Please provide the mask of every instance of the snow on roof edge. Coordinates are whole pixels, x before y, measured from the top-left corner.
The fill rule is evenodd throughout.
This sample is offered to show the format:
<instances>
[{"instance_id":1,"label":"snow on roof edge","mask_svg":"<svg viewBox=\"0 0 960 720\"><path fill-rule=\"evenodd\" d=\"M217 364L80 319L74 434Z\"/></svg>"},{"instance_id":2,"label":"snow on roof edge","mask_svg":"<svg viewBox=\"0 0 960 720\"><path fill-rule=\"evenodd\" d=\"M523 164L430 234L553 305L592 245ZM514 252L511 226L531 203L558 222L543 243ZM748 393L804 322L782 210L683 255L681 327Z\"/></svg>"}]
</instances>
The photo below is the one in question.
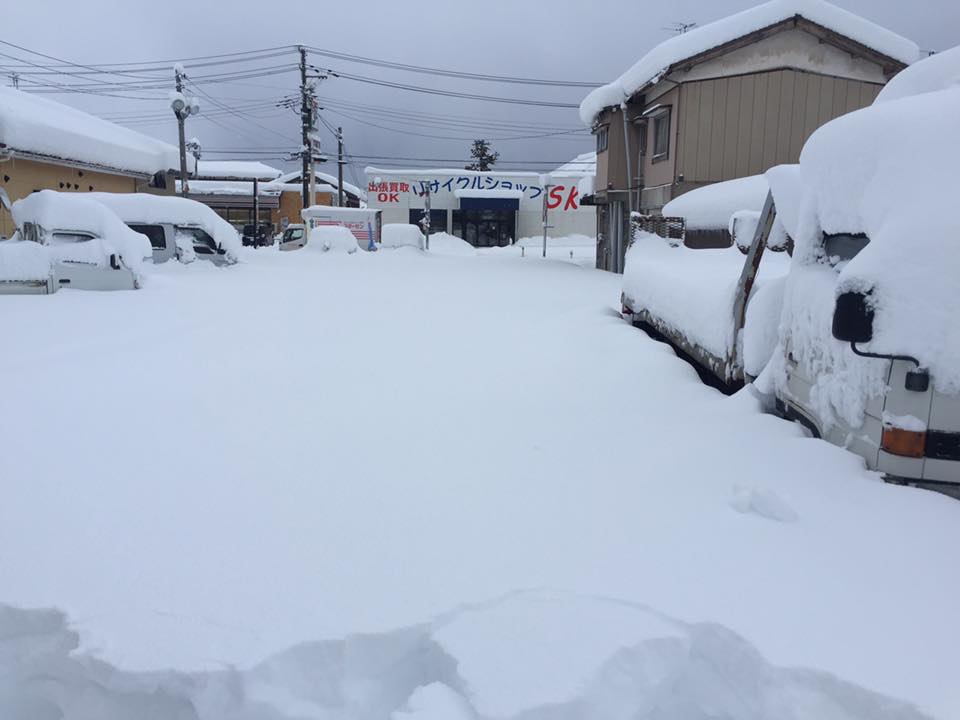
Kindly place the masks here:
<instances>
[{"instance_id":1,"label":"snow on roof edge","mask_svg":"<svg viewBox=\"0 0 960 720\"><path fill-rule=\"evenodd\" d=\"M800 17L846 37L868 48L908 65L920 58L920 51L916 43L866 19L822 0L771 0L765 3L672 37L655 46L616 80L590 92L581 103L579 110L581 120L590 127L602 110L622 103L675 64L767 27L772 26L794 17Z\"/></svg>"}]
</instances>

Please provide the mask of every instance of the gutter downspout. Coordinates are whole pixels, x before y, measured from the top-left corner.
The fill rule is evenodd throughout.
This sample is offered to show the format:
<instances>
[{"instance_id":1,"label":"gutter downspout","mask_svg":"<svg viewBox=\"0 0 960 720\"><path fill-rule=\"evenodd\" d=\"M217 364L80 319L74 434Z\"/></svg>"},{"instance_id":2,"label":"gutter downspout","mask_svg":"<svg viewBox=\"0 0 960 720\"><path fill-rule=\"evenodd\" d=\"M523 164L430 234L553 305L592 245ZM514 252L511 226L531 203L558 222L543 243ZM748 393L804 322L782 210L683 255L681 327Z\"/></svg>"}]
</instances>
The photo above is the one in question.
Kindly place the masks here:
<instances>
[{"instance_id":1,"label":"gutter downspout","mask_svg":"<svg viewBox=\"0 0 960 720\"><path fill-rule=\"evenodd\" d=\"M632 191L633 179L632 165L628 130L629 126L627 119L627 103L622 101L621 106L627 176L627 193L628 213L624 231L621 235L620 243L622 247L619 246L615 266L617 272L623 272L625 249L629 246L632 226L633 204L633 195Z\"/></svg>"}]
</instances>

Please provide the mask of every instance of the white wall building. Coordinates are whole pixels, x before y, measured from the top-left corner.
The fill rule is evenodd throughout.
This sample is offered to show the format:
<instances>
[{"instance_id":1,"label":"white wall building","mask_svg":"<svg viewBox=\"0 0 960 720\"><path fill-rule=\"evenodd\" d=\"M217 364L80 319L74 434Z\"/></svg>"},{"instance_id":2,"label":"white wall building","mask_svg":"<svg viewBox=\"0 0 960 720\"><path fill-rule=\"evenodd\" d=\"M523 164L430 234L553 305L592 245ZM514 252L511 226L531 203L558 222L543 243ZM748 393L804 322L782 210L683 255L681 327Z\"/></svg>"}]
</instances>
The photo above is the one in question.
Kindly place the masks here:
<instances>
[{"instance_id":1,"label":"white wall building","mask_svg":"<svg viewBox=\"0 0 960 720\"><path fill-rule=\"evenodd\" d=\"M366 168L368 183L368 206L382 210L382 223L419 223L423 216L427 187L431 194L431 230L455 235L478 247L505 246L521 238L541 235L543 203L546 195L550 238L575 234L594 235L596 228L595 207L580 205L580 196L591 193L593 172L585 172L581 163L576 170L558 171L544 175L530 172L481 172L458 169L413 169L405 170Z\"/></svg>"}]
</instances>

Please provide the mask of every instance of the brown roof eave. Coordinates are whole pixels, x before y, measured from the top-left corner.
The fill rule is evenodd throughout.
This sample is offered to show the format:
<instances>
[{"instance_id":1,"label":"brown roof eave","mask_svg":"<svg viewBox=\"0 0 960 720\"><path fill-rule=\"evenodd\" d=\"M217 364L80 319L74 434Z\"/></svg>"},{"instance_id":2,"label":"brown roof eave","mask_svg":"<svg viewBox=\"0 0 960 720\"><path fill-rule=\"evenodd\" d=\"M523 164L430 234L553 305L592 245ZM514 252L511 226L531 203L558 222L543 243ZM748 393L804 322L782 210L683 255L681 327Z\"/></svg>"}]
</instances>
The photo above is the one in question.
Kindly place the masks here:
<instances>
[{"instance_id":1,"label":"brown roof eave","mask_svg":"<svg viewBox=\"0 0 960 720\"><path fill-rule=\"evenodd\" d=\"M799 14L776 23L757 30L672 64L659 73L657 81L678 70L688 71L696 65L758 42L791 27L799 28L840 49L853 55L858 55L874 62L883 67L884 74L889 78L907 66L905 63L870 48L854 40L807 19ZM649 81L630 96L625 102L630 103L639 95L643 94L657 82Z\"/></svg>"}]
</instances>

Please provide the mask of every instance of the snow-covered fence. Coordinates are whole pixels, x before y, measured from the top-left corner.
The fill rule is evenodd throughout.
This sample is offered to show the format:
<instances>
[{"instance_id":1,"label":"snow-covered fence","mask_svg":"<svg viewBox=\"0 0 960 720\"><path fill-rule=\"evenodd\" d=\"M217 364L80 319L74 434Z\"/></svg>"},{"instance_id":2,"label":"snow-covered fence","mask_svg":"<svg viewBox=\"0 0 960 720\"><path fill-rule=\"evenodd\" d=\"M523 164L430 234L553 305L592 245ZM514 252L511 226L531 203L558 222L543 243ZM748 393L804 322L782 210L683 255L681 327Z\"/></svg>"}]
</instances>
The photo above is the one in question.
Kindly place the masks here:
<instances>
[{"instance_id":1,"label":"snow-covered fence","mask_svg":"<svg viewBox=\"0 0 960 720\"><path fill-rule=\"evenodd\" d=\"M631 239L635 236L638 231L654 234L672 241L671 244L679 245L683 243L685 238L685 219L681 217L674 217L655 215L645 215L634 213L632 220L632 228Z\"/></svg>"}]
</instances>

